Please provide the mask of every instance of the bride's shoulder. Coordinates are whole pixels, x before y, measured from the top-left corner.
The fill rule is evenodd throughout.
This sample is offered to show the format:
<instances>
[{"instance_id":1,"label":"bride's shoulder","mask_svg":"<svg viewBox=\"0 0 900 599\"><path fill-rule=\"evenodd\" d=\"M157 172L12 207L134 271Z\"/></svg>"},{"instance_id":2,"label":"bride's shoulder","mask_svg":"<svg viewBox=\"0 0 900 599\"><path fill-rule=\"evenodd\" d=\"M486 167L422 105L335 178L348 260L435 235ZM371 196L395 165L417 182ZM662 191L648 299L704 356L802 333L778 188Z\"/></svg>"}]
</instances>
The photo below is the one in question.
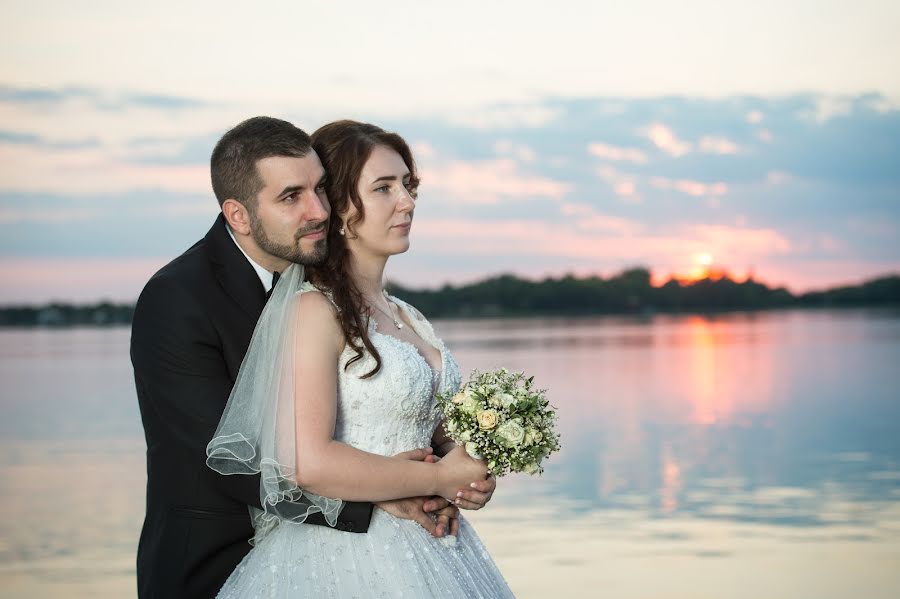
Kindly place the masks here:
<instances>
[{"instance_id":1,"label":"bride's shoulder","mask_svg":"<svg viewBox=\"0 0 900 599\"><path fill-rule=\"evenodd\" d=\"M335 311L340 311L340 309L335 302L332 294L329 290L320 288L308 281L303 281L300 285L297 291L297 295L301 297L305 296L321 298L325 300ZM307 300L307 303L320 303L321 299L315 300Z\"/></svg>"},{"instance_id":2,"label":"bride's shoulder","mask_svg":"<svg viewBox=\"0 0 900 599\"><path fill-rule=\"evenodd\" d=\"M338 340L343 340L343 335L337 318L339 310L330 295L325 291L305 281L298 290L296 298L296 317L301 324L300 330L314 331L319 335L325 334Z\"/></svg>"}]
</instances>

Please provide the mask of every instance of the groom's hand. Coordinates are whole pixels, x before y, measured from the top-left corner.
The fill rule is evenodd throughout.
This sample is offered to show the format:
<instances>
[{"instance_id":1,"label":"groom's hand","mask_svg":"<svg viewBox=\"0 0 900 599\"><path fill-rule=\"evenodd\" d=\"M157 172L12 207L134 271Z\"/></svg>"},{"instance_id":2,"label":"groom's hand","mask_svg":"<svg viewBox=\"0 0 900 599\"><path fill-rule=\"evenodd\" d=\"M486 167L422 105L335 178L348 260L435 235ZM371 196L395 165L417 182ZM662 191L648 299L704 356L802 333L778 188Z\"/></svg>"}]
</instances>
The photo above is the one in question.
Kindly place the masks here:
<instances>
[{"instance_id":1,"label":"groom's hand","mask_svg":"<svg viewBox=\"0 0 900 599\"><path fill-rule=\"evenodd\" d=\"M472 482L469 489L460 489L454 502L459 508L471 510L478 510L485 506L490 500L496 488L496 479L492 474L487 480Z\"/></svg>"},{"instance_id":2,"label":"groom's hand","mask_svg":"<svg viewBox=\"0 0 900 599\"><path fill-rule=\"evenodd\" d=\"M439 538L448 534L457 535L458 529L458 519L459 513L458 508L450 504L445 499L436 497L414 497L375 503L376 506L398 518L415 521L433 536ZM425 511L425 505L439 505L438 509ZM434 512L434 520L429 513Z\"/></svg>"}]
</instances>

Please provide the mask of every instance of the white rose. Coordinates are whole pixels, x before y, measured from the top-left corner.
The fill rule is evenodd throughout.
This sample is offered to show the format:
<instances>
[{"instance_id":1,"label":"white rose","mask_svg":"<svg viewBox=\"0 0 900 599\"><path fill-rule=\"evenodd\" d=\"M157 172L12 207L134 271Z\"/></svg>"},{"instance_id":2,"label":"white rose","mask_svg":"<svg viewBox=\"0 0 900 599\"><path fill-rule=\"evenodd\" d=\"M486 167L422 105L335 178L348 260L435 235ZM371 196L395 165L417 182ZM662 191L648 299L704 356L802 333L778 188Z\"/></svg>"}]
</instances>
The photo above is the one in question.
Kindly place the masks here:
<instances>
[{"instance_id":1,"label":"white rose","mask_svg":"<svg viewBox=\"0 0 900 599\"><path fill-rule=\"evenodd\" d=\"M459 433L458 437L459 441L466 442L470 441L471 439L471 432L469 431L464 431Z\"/></svg>"},{"instance_id":2,"label":"white rose","mask_svg":"<svg viewBox=\"0 0 900 599\"><path fill-rule=\"evenodd\" d=\"M535 463L536 462L531 462L524 467L523 472L527 474L532 475L539 471L539 464Z\"/></svg>"},{"instance_id":3,"label":"white rose","mask_svg":"<svg viewBox=\"0 0 900 599\"><path fill-rule=\"evenodd\" d=\"M524 441L525 435L525 430L518 422L510 420L504 423L497 429L497 434L501 439L505 441L508 446L512 447L520 444Z\"/></svg>"},{"instance_id":4,"label":"white rose","mask_svg":"<svg viewBox=\"0 0 900 599\"><path fill-rule=\"evenodd\" d=\"M451 401L455 404L462 404L466 396L465 394L460 392L454 395Z\"/></svg>"},{"instance_id":5,"label":"white rose","mask_svg":"<svg viewBox=\"0 0 900 599\"><path fill-rule=\"evenodd\" d=\"M507 408L517 403L517 398L512 395L508 393L502 393L499 397L499 401L503 407Z\"/></svg>"},{"instance_id":6,"label":"white rose","mask_svg":"<svg viewBox=\"0 0 900 599\"><path fill-rule=\"evenodd\" d=\"M469 414L475 414L480 407L480 402L473 396L466 395L461 406L461 410Z\"/></svg>"}]
</instances>

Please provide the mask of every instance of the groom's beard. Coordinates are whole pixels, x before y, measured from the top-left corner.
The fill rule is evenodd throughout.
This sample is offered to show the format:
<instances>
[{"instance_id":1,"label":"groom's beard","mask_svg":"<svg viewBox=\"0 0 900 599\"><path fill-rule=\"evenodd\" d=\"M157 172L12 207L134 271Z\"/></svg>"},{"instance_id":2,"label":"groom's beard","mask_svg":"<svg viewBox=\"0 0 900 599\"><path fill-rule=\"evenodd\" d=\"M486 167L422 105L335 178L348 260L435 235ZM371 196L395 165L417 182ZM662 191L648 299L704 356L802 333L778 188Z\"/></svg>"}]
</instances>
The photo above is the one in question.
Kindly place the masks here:
<instances>
[{"instance_id":1,"label":"groom's beard","mask_svg":"<svg viewBox=\"0 0 900 599\"><path fill-rule=\"evenodd\" d=\"M264 229L261 219L250 214L251 236L260 248L269 254L288 261L306 266L315 266L323 263L327 256L327 239L328 221L311 222L296 231L294 235L294 244L290 245L279 243L269 238ZM312 249L304 252L300 245L301 236L322 230L326 232L326 238L315 241Z\"/></svg>"}]
</instances>

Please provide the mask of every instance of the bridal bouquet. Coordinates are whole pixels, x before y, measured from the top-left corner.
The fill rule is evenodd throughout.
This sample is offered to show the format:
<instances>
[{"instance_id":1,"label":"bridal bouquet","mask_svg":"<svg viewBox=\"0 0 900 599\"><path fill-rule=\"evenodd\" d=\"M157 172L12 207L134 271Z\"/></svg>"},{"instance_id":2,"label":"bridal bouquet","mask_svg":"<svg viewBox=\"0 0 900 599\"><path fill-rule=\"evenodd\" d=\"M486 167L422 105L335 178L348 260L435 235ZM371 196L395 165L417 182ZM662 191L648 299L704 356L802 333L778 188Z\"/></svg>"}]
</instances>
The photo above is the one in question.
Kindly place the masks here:
<instances>
[{"instance_id":1,"label":"bridal bouquet","mask_svg":"<svg viewBox=\"0 0 900 599\"><path fill-rule=\"evenodd\" d=\"M511 472L543 473L542 460L560 448L559 435L555 432L556 412L545 397L545 390L533 389L533 377L526 378L523 373L509 373L506 368L486 373L473 372L468 382L453 396L438 395L437 399L445 417L445 427L449 437L464 447L471 457L486 459L489 471L496 476L502 476Z\"/></svg>"}]
</instances>

